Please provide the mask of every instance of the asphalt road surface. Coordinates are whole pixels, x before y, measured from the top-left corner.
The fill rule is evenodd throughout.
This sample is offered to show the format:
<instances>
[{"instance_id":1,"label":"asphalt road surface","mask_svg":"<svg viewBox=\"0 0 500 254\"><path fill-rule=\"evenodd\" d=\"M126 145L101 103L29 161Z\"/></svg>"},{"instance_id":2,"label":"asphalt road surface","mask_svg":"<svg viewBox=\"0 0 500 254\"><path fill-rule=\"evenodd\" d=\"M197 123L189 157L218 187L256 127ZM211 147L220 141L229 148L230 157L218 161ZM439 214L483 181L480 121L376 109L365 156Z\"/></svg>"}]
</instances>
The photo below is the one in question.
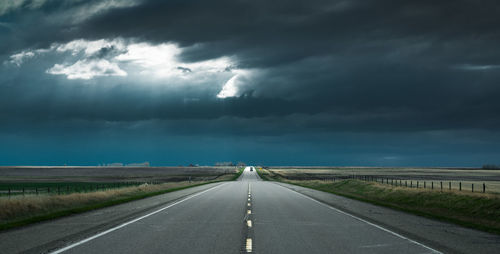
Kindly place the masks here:
<instances>
[{"instance_id":1,"label":"asphalt road surface","mask_svg":"<svg viewBox=\"0 0 500 254\"><path fill-rule=\"evenodd\" d=\"M248 252L261 253L427 253L461 252L452 248L440 249L438 244L434 245L404 235L381 225L331 206L279 184L260 180L255 170L248 166L238 181L215 184L179 198L115 225L109 227L70 241L53 241L51 245L45 245L49 253L244 253ZM0 241L4 241L8 235L16 232L8 232L0 235ZM496 236L491 236L490 242L498 244ZM41 251L37 248L27 252ZM66 228L71 225L65 222ZM482 249L476 249L479 254Z\"/></svg>"}]
</instances>

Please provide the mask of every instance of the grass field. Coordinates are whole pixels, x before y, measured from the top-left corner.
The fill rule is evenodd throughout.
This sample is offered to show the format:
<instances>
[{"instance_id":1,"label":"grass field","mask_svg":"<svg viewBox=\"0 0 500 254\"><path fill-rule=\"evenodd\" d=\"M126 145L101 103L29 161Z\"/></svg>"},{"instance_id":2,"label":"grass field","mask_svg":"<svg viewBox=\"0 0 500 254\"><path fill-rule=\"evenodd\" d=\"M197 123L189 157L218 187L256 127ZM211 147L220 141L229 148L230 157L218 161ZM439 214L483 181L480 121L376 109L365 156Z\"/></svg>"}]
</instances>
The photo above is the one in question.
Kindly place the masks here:
<instances>
[{"instance_id":1,"label":"grass field","mask_svg":"<svg viewBox=\"0 0 500 254\"><path fill-rule=\"evenodd\" d=\"M127 187L136 186L142 184L138 182L15 182L5 183L0 183L0 197L4 196L27 195L63 194L89 192Z\"/></svg>"},{"instance_id":2,"label":"grass field","mask_svg":"<svg viewBox=\"0 0 500 254\"><path fill-rule=\"evenodd\" d=\"M238 169L234 167L71 167L0 167L0 182L4 183L25 182L93 182L97 183L132 182L165 182L184 181L190 178L193 180L204 180L221 175L235 172Z\"/></svg>"},{"instance_id":3,"label":"grass field","mask_svg":"<svg viewBox=\"0 0 500 254\"><path fill-rule=\"evenodd\" d=\"M181 189L219 181L229 181L237 179L244 169L230 168L211 168L204 170L187 168L185 172L181 169L169 170L171 168L144 169L145 176L137 176L142 170L138 168L122 168L118 170L106 168L101 168L88 176L84 174L95 168L87 168L82 171L71 168L57 168L55 171L62 171L65 175L54 175L54 171L50 170L31 168L0 176L0 190L2 194L0 198L0 230L11 228L50 219L118 204L165 193ZM16 195L5 195L5 191L17 189ZM65 182L60 179L78 179L82 182ZM140 183L137 179L147 180L156 184ZM39 188L39 193L25 191ZM17 190L25 188L24 196ZM146 175L152 171L156 171L156 175ZM116 180L110 182L102 181L111 178ZM110 172L119 174L113 178ZM35 175L25 175L33 172ZM53 189L50 193L46 189Z\"/></svg>"},{"instance_id":4,"label":"grass field","mask_svg":"<svg viewBox=\"0 0 500 254\"><path fill-rule=\"evenodd\" d=\"M197 182L215 180L227 174L235 174L238 170L234 167L127 167L0 167L0 196L25 195L33 194L37 195L46 194L66 194L78 192L90 192L99 190L120 188L147 183L155 183L178 182L186 181Z\"/></svg>"},{"instance_id":5,"label":"grass field","mask_svg":"<svg viewBox=\"0 0 500 254\"><path fill-rule=\"evenodd\" d=\"M259 169L258 172L264 180L269 180L285 182L332 193L375 204L401 210L423 216L446 221L465 226L493 233L500 234L500 194L496 193L473 193L469 191L458 191L455 189L442 191L420 188L413 188L401 187L378 182L357 180L355 179L338 179L334 182L330 180L317 180L305 179L299 180L299 177L309 173L307 169L301 170L295 169L291 171L287 171L285 178L282 169L278 170L266 170ZM322 179L329 179L325 177Z\"/></svg>"},{"instance_id":6,"label":"grass field","mask_svg":"<svg viewBox=\"0 0 500 254\"><path fill-rule=\"evenodd\" d=\"M303 168L277 167L279 168L267 168L274 174L289 180L317 180L339 178L351 176L366 176L380 179L387 179L400 180L404 183L406 181L409 186L412 181L414 188L419 181L419 187L423 189L425 181L425 188L430 188L434 185L435 189L440 189L441 181L443 184L443 190L448 190L451 182L451 190L458 190L462 182L462 191L472 191L472 183L475 191L482 191L482 185L485 184L487 193L500 193L500 170L488 170L465 168L378 168L361 167L359 168L349 167L315 168L311 167Z\"/></svg>"}]
</instances>

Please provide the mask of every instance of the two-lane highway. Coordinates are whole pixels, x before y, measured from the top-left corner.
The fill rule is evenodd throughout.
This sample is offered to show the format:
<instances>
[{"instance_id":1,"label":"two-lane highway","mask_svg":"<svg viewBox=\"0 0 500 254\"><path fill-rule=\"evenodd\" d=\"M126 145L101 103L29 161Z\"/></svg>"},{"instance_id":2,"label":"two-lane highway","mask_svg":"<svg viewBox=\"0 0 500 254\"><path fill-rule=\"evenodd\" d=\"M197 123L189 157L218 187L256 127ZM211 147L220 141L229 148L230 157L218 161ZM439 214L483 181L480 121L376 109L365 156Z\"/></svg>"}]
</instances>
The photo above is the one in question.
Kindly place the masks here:
<instances>
[{"instance_id":1,"label":"two-lane highway","mask_svg":"<svg viewBox=\"0 0 500 254\"><path fill-rule=\"evenodd\" d=\"M54 253L232 253L247 252L270 253L434 253L438 251L385 229L342 212L288 189L271 182L260 181L255 169L247 167L238 181L220 184L212 188L182 199L143 216L56 250Z\"/></svg>"}]
</instances>

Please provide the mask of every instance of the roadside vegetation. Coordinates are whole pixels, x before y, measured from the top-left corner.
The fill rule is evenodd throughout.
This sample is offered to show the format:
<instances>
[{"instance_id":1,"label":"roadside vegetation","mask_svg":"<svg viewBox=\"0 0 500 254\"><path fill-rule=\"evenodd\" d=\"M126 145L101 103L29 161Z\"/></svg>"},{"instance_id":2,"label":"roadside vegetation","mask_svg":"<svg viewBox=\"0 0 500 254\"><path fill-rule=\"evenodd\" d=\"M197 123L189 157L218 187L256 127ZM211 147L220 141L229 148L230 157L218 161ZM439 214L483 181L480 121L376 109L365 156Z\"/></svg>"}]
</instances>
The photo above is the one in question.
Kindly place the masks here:
<instances>
[{"instance_id":1,"label":"roadside vegetation","mask_svg":"<svg viewBox=\"0 0 500 254\"><path fill-rule=\"evenodd\" d=\"M281 177L280 174L275 174L271 170L259 169L258 172L262 179L288 183L310 188L343 196L379 205L401 210L426 217L442 220L460 225L485 231L500 234L500 194L488 193L474 193L454 190L439 191L427 189L421 189L400 187L374 182L351 179L334 181L311 180L292 180Z\"/></svg>"},{"instance_id":2,"label":"roadside vegetation","mask_svg":"<svg viewBox=\"0 0 500 254\"><path fill-rule=\"evenodd\" d=\"M238 172L226 174L215 179L211 180L193 182L189 181L175 182L171 182L156 184L145 184L135 185L119 188L113 188L97 190L89 192L78 192L57 194L23 195L17 195L10 197L0 197L0 230L2 230L69 215L106 207L174 191L216 182L236 180L244 170L240 169Z\"/></svg>"},{"instance_id":3,"label":"roadside vegetation","mask_svg":"<svg viewBox=\"0 0 500 254\"><path fill-rule=\"evenodd\" d=\"M230 180L234 181L238 179L240 177L244 170L244 166L243 168L240 168L236 174L234 174L233 178Z\"/></svg>"},{"instance_id":4,"label":"roadside vegetation","mask_svg":"<svg viewBox=\"0 0 500 254\"><path fill-rule=\"evenodd\" d=\"M106 190L126 187L137 186L144 183L138 182L0 182L0 197L23 195L33 195L56 194L64 194L77 193L92 192L100 190ZM151 184L154 182L148 182Z\"/></svg>"}]
</instances>

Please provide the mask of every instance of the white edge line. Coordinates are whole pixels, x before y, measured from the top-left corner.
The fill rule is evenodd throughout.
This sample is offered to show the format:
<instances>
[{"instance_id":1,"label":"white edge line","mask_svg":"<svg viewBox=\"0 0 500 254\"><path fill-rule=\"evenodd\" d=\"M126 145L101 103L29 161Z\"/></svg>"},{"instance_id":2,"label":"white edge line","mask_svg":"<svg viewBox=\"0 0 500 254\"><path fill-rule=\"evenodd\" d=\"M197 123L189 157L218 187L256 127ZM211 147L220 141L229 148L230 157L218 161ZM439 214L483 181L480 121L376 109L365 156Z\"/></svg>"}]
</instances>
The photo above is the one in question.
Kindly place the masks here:
<instances>
[{"instance_id":1,"label":"white edge line","mask_svg":"<svg viewBox=\"0 0 500 254\"><path fill-rule=\"evenodd\" d=\"M50 253L51 254L58 254L68 250L85 243L102 236L117 230L131 224L143 219L160 212L178 204L195 197L211 190L222 186L226 184L222 184L210 188L201 192L191 195L181 200L159 209L150 213L137 218L119 225L102 232L70 245Z\"/></svg>"},{"instance_id":2,"label":"white edge line","mask_svg":"<svg viewBox=\"0 0 500 254\"><path fill-rule=\"evenodd\" d=\"M379 229L389 233L400 238L425 248L435 253L438 253L443 254L443 253L434 249L414 240L408 238L395 232L378 225L363 219L356 216L343 211L326 204L294 190L285 187L281 185L277 184L277 185L282 187L283 188L290 190L306 198L322 205L326 207L335 211L353 218L362 222L366 223Z\"/></svg>"}]
</instances>

